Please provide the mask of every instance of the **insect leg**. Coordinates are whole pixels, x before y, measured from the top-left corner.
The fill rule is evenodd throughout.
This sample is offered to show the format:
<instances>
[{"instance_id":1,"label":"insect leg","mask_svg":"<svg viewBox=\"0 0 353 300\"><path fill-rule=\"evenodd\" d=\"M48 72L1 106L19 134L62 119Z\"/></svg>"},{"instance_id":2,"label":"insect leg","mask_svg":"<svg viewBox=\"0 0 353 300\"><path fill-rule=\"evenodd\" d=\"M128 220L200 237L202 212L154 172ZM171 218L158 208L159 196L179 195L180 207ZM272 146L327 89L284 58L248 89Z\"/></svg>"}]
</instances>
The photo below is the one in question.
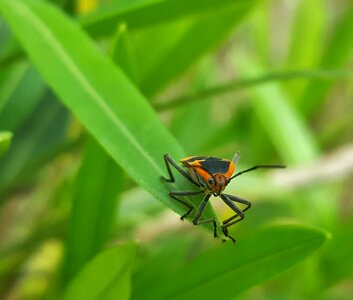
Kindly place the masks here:
<instances>
[{"instance_id":1,"label":"insect leg","mask_svg":"<svg viewBox=\"0 0 353 300\"><path fill-rule=\"evenodd\" d=\"M189 209L184 215L182 215L180 219L182 220L186 217L190 215L194 208L192 205L187 202L183 200L178 198L178 196L195 196L204 193L203 191L170 191L169 194L169 196L177 201L182 204Z\"/></svg>"},{"instance_id":2,"label":"insect leg","mask_svg":"<svg viewBox=\"0 0 353 300\"><path fill-rule=\"evenodd\" d=\"M229 200L228 195L224 194L220 194L221 199L236 213L235 215L223 221L222 230L225 236L231 239L234 244L236 240L228 234L228 228L229 227L240 221L244 219L245 216L243 211L230 199ZM238 217L239 217L239 219L235 219Z\"/></svg>"},{"instance_id":3,"label":"insect leg","mask_svg":"<svg viewBox=\"0 0 353 300\"><path fill-rule=\"evenodd\" d=\"M214 217L213 218L200 221L199 220L203 213L205 209L209 199L211 196L211 194L206 194L204 198L200 204L194 217L192 221L194 225L198 225L207 223L211 223L213 224L214 232L214 237L218 237L217 232L217 225L216 221Z\"/></svg>"},{"instance_id":4,"label":"insect leg","mask_svg":"<svg viewBox=\"0 0 353 300\"><path fill-rule=\"evenodd\" d=\"M164 158L166 166L168 172L169 178L167 178L163 176L161 178L167 182L175 182L175 179L172 173L170 166L171 165L182 175L187 179L193 184L199 187L200 187L200 185L192 179L192 177L173 160L169 154L164 154Z\"/></svg>"},{"instance_id":5,"label":"insect leg","mask_svg":"<svg viewBox=\"0 0 353 300\"><path fill-rule=\"evenodd\" d=\"M247 200L234 195L224 194L222 195L224 195L229 199L235 202L241 203L247 206L243 209L241 210L244 212L249 209L250 209L252 204L251 202Z\"/></svg>"}]
</instances>

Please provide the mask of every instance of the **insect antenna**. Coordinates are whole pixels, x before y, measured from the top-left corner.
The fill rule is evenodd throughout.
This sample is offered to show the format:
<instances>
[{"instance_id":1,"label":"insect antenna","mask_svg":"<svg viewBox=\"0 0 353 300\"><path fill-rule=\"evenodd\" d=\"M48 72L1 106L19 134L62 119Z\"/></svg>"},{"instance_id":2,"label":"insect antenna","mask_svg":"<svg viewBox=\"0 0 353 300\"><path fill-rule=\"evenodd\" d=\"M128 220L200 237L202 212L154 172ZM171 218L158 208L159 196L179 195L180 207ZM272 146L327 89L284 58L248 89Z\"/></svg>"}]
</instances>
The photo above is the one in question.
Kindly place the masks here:
<instances>
[{"instance_id":1,"label":"insect antenna","mask_svg":"<svg viewBox=\"0 0 353 300\"><path fill-rule=\"evenodd\" d=\"M231 180L238 176L247 172L253 171L254 170L264 168L286 168L286 166L284 165L257 165L255 166L254 166L250 168L239 172L232 176L230 179Z\"/></svg>"}]
</instances>

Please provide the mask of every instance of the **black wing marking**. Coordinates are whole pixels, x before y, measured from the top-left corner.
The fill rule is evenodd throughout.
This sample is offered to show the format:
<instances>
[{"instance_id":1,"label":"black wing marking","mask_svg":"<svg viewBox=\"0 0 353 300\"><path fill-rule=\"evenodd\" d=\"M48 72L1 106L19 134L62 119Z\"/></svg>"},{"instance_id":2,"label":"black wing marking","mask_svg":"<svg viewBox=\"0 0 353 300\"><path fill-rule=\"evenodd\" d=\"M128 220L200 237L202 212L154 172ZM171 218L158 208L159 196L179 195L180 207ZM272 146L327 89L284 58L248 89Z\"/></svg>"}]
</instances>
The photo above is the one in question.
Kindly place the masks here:
<instances>
[{"instance_id":1,"label":"black wing marking","mask_svg":"<svg viewBox=\"0 0 353 300\"><path fill-rule=\"evenodd\" d=\"M230 162L229 160L224 160L219 158L213 157L207 157L207 159L203 161L200 162L201 165L203 169L204 169L211 174L218 173L224 174L227 173L229 168Z\"/></svg>"}]
</instances>

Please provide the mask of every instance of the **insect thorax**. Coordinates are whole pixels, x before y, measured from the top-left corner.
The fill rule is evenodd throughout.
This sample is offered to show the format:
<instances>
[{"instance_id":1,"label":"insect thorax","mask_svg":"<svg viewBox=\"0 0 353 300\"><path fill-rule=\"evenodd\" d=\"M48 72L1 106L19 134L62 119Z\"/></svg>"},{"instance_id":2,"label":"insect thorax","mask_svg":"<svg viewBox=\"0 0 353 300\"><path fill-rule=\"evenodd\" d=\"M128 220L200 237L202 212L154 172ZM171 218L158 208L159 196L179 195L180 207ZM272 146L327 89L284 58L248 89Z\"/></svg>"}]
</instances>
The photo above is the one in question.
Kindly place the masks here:
<instances>
[{"instance_id":1,"label":"insect thorax","mask_svg":"<svg viewBox=\"0 0 353 300\"><path fill-rule=\"evenodd\" d=\"M189 171L192 178L204 188L205 192L212 193L210 194L218 195L222 192L229 182L228 178L223 174L207 174L203 172L200 172L200 170L193 168L189 168Z\"/></svg>"}]
</instances>

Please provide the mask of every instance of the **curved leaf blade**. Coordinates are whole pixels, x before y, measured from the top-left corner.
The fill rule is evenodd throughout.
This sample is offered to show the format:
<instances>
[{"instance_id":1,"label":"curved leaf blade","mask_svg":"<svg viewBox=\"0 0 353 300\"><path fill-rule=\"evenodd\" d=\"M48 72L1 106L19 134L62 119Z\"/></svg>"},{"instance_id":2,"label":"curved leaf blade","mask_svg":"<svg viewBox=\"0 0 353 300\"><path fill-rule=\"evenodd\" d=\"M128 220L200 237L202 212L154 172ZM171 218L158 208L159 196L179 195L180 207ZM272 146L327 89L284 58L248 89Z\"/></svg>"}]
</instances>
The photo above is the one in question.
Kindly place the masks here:
<instances>
[{"instance_id":1,"label":"curved leaf blade","mask_svg":"<svg viewBox=\"0 0 353 300\"><path fill-rule=\"evenodd\" d=\"M191 188L184 183L185 188L179 181L171 186L161 183L160 176L166 174L163 158L163 154L167 152L176 158L186 157L184 151L156 116L155 112L143 96L112 61L103 55L76 23L69 20L58 10L53 6L42 1L17 1L1 0L0 7L11 28L43 77L64 102L75 114L96 139L107 151L128 173L135 181L144 187L158 199L180 214L184 213L184 209L169 198L168 193L169 189L179 189ZM208 211L205 216L210 216L212 212Z\"/></svg>"},{"instance_id":2,"label":"curved leaf blade","mask_svg":"<svg viewBox=\"0 0 353 300\"><path fill-rule=\"evenodd\" d=\"M136 295L133 295L133 299L218 299L229 299L239 294L250 287L265 281L303 260L321 246L328 236L320 230L297 225L277 225L258 231L235 245L228 243L205 252L179 270L160 279L156 283L151 282L148 290L141 291L135 286Z\"/></svg>"}]
</instances>

